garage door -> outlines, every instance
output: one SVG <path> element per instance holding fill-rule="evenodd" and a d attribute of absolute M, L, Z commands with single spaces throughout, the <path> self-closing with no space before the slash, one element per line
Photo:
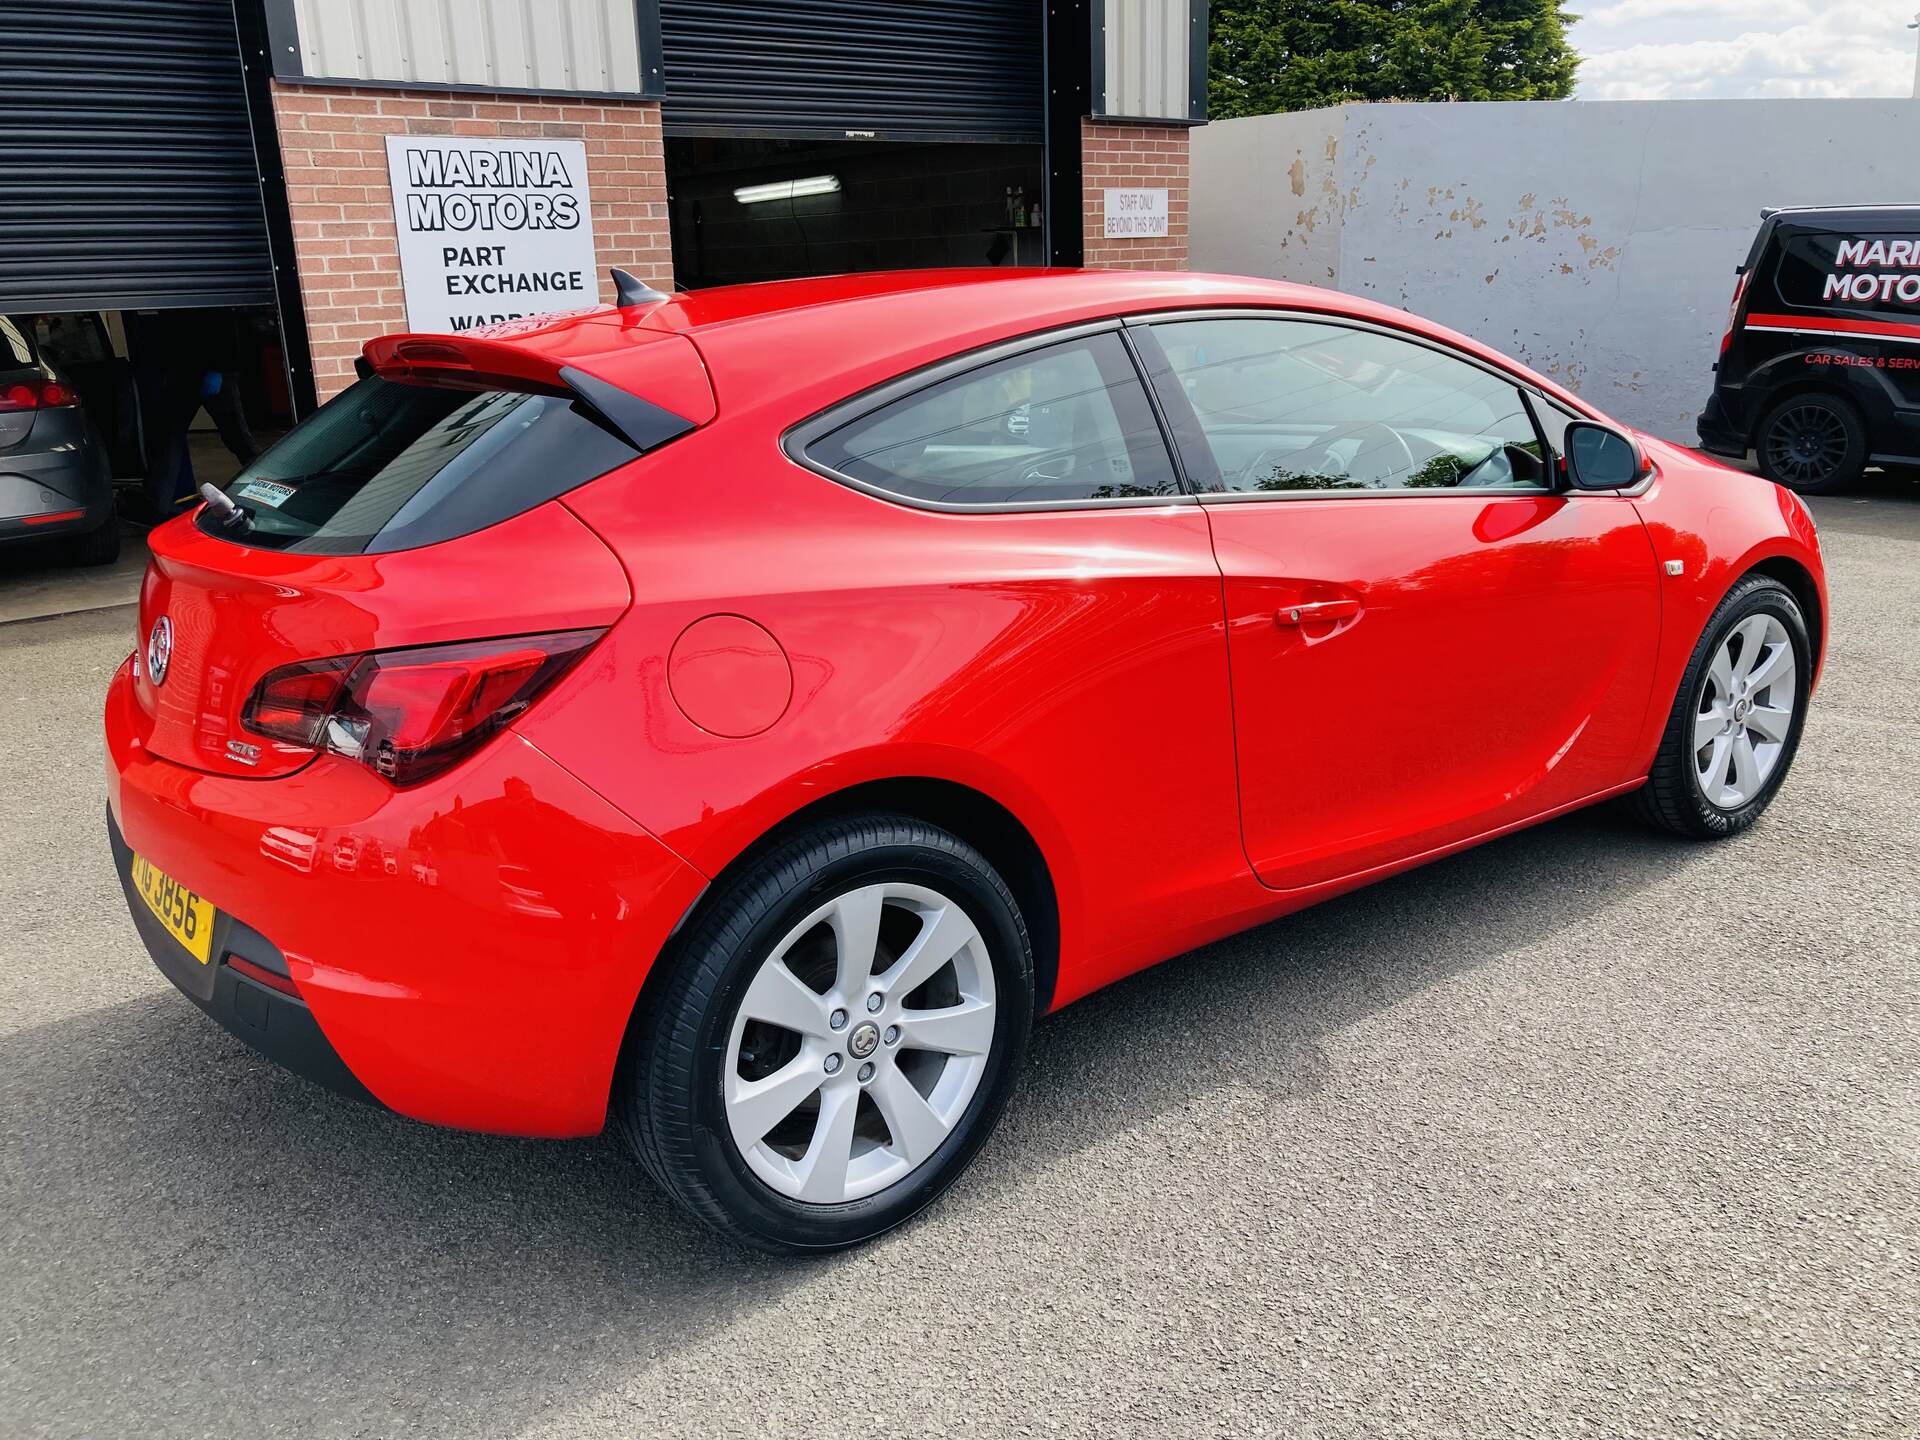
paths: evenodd
<path fill-rule="evenodd" d="M 669 134 L 793 137 L 1039 141 L 1043 122 L 1043 7 L 1038 0 L 941 0 L 937 3 L 905 3 L 901 0 L 792 0 L 788 3 L 731 3 L 727 0 L 663 0 L 660 7 L 665 75 L 664 127 Z"/>
<path fill-rule="evenodd" d="M 275 297 L 231 0 L 0 0 L 0 312 L 271 303 Z"/>

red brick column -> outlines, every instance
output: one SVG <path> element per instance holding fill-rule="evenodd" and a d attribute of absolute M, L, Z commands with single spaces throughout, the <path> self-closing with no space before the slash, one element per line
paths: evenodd
<path fill-rule="evenodd" d="M 322 401 L 352 381 L 354 360 L 367 340 L 406 327 L 384 135 L 402 133 L 518 138 L 574 138 L 586 143 L 602 301 L 614 300 L 606 269 L 616 264 L 664 290 L 670 288 L 672 271 L 659 105 L 654 103 L 274 84 L 273 95 L 294 233 L 294 245 L 317 388 Z"/>
<path fill-rule="evenodd" d="M 1141 122 L 1114 123 L 1085 119 L 1082 123 L 1084 264 L 1089 267 L 1133 269 L 1183 269 L 1188 266 L 1189 129 Z M 1168 191 L 1169 233 L 1166 237 L 1105 238 L 1103 191 L 1109 188 L 1163 188 Z"/>

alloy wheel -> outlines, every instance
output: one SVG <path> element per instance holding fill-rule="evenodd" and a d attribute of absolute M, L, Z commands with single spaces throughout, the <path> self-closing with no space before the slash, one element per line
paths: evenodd
<path fill-rule="evenodd" d="M 1767 459 L 1770 472 L 1787 483 L 1809 484 L 1822 482 L 1832 476 L 1844 461 L 1849 444 L 1845 420 L 1829 406 L 1812 400 L 1785 409 L 1769 428 L 1766 438 Z"/>
<path fill-rule="evenodd" d="M 986 1073 L 996 1027 L 994 970 L 981 933 L 957 901 L 925 886 L 891 881 L 857 887 L 824 903 L 788 931 L 754 973 L 732 1023 L 722 1077 L 724 1109 L 733 1141 L 751 1171 L 776 1192 L 804 1203 L 833 1204 L 859 1199 L 899 1182 L 927 1162 L 959 1123 Z"/>
<path fill-rule="evenodd" d="M 1755 800 L 1779 764 L 1789 738 L 1797 699 L 1797 664 L 1791 640 L 1783 623 L 1771 613 L 1756 613 L 1734 626 L 1715 651 L 1696 702 L 1692 737 L 1695 772 L 1704 798 L 1721 810 L 1735 810 Z"/>

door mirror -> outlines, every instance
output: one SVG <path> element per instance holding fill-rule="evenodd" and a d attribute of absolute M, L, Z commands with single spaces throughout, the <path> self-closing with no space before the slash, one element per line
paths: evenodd
<path fill-rule="evenodd" d="M 1644 460 L 1639 446 L 1622 433 L 1598 424 L 1582 421 L 1569 424 L 1565 431 L 1565 453 L 1563 461 L 1567 477 L 1573 487 L 1585 490 L 1603 491 L 1627 488 L 1637 483 L 1644 470 Z"/>

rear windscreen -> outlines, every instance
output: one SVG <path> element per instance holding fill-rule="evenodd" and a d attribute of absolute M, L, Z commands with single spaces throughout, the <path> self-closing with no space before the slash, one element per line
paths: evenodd
<path fill-rule="evenodd" d="M 0 376 L 16 375 L 22 372 L 37 370 L 35 353 L 30 330 L 26 324 L 8 316 L 0 315 Z"/>
<path fill-rule="evenodd" d="M 508 389 L 455 388 L 370 377 L 358 382 L 297 426 L 223 488 L 248 517 L 243 526 L 222 526 L 209 513 L 200 522 L 210 532 L 251 546 L 306 553 L 341 554 L 402 550 L 451 539 L 508 519 L 634 459 L 638 452 L 571 395 Z"/>

